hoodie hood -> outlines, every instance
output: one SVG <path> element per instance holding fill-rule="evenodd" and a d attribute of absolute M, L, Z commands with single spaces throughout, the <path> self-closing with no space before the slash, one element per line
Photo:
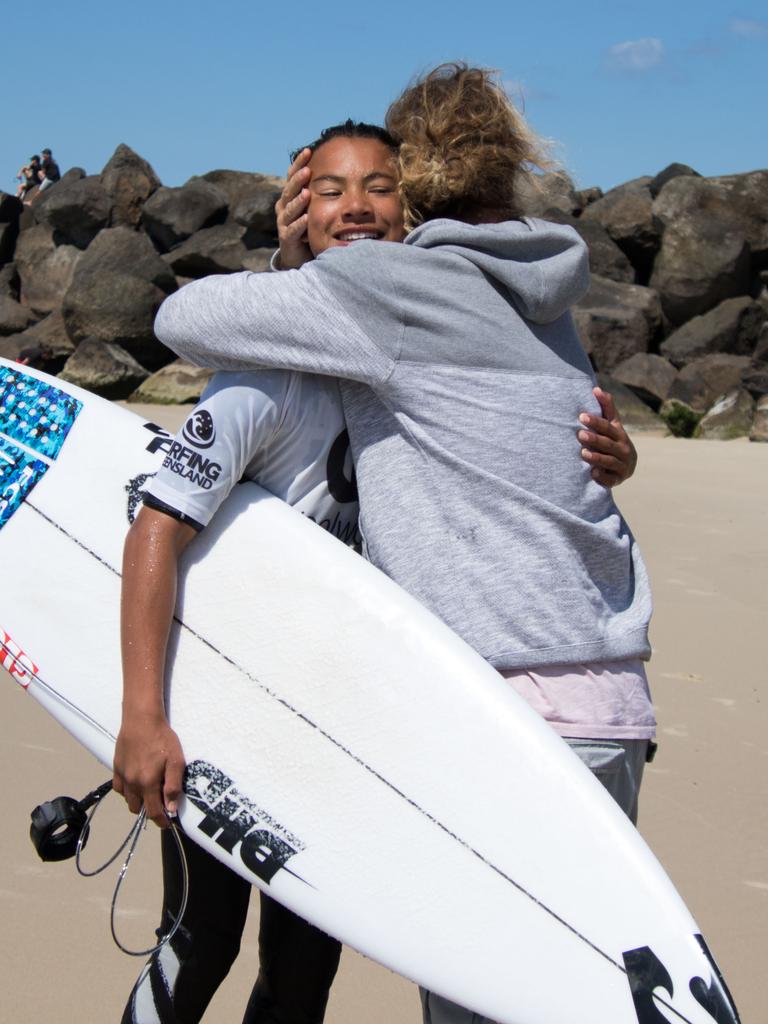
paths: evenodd
<path fill-rule="evenodd" d="M 406 237 L 404 244 L 426 249 L 439 247 L 441 251 L 454 253 L 473 264 L 509 294 L 522 316 L 535 323 L 549 323 L 561 316 L 585 294 L 589 286 L 588 250 L 582 239 L 572 227 L 531 218 L 519 220 L 475 225 L 448 219 L 435 219 L 419 226 Z"/>

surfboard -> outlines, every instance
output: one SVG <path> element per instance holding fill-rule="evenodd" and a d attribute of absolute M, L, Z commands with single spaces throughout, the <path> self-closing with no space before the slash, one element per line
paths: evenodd
<path fill-rule="evenodd" d="M 247 879 L 339 939 L 418 983 L 503 1024 L 712 1024 L 739 1020 L 724 982 L 690 912 L 639 834 L 573 753 L 477 654 L 411 597 L 336 539 L 254 484 L 242 483 L 185 555 L 169 658 L 167 688 L 169 716 L 183 743 L 188 767 L 180 818 L 187 834 Z M 11 676 L 105 765 L 110 766 L 120 715 L 121 684 L 118 616 L 122 544 L 147 482 L 176 442 L 167 432 L 102 399 L 38 372 L 0 360 L 0 660 Z M 192 444 L 185 456 L 195 473 L 216 472 Z"/>

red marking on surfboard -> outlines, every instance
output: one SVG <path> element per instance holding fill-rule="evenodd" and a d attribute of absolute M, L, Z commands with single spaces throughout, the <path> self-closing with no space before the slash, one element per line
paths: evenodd
<path fill-rule="evenodd" d="M 27 689 L 34 676 L 38 673 L 38 667 L 31 659 L 12 639 L 4 630 L 0 628 L 0 663 L 23 689 Z"/>

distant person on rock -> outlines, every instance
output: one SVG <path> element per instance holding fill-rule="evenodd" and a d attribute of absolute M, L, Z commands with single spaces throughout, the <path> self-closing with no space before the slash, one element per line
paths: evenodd
<path fill-rule="evenodd" d="M 60 180 L 61 176 L 59 166 L 53 158 L 51 150 L 47 148 L 42 150 L 42 161 L 41 166 L 38 172 L 38 178 L 40 182 L 39 190 L 41 193 Z"/>
<path fill-rule="evenodd" d="M 16 177 L 20 183 L 17 188 L 16 197 L 23 201 L 29 191 L 36 187 L 39 183 L 38 174 L 41 169 L 41 160 L 39 155 L 36 154 L 29 158 L 29 163 L 21 167 Z"/>

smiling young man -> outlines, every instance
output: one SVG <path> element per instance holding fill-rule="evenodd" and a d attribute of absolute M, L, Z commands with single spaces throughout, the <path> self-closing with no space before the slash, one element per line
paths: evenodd
<path fill-rule="evenodd" d="M 122 628 L 124 691 L 122 726 L 115 746 L 114 783 L 135 813 L 144 804 L 148 814 L 161 828 L 168 825 L 181 791 L 185 759 L 178 738 L 168 723 L 163 702 L 167 642 L 175 604 L 178 559 L 185 548 L 210 521 L 233 487 L 244 477 L 256 481 L 347 543 L 359 545 L 357 494 L 336 379 L 281 370 L 217 374 L 177 437 L 178 443 L 148 486 L 143 506 L 126 540 L 123 571 Z M 237 955 L 252 887 L 185 837 L 184 842 L 189 868 L 189 902 L 179 931 L 142 972 L 125 1009 L 123 1024 L 196 1024 Z M 362 238 L 400 242 L 404 236 L 403 215 L 397 195 L 391 138 L 377 126 L 349 123 L 326 130 L 312 148 L 311 214 L 306 225 L 307 243 L 299 241 L 303 259 Z M 320 1024 L 340 956 L 340 944 L 261 893 L 260 972 L 244 1015 L 244 1024 Z M 164 900 L 161 929 L 166 932 L 175 918 L 183 886 L 176 847 L 166 831 L 163 836 Z M 199 446 L 214 469 L 202 479 L 188 471 Z"/>

